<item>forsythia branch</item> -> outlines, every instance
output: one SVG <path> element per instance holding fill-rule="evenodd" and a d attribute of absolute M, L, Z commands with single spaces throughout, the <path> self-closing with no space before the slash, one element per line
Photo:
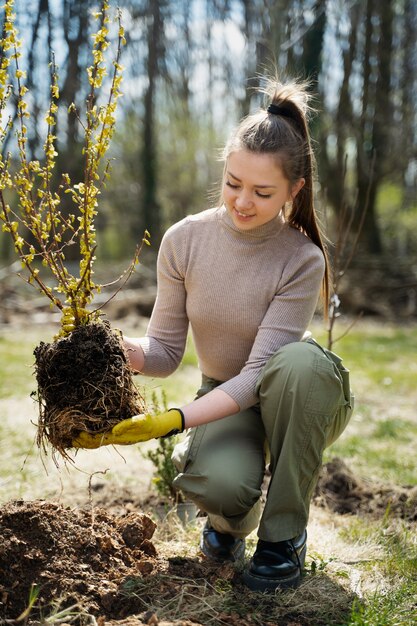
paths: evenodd
<path fill-rule="evenodd" d="M 97 91 L 103 88 L 103 82 L 108 73 L 108 63 L 104 57 L 109 44 L 109 0 L 102 0 L 101 9 L 92 15 L 97 22 L 91 51 L 93 64 L 86 69 L 90 87 L 84 121 L 74 105 L 69 106 L 68 114 L 75 114 L 84 134 L 84 173 L 82 181 L 74 183 L 66 172 L 60 175 L 60 185 L 54 190 L 54 181 L 58 178 L 55 172 L 58 154 L 55 130 L 60 97 L 57 70 L 53 56 L 50 63 L 51 77 L 49 106 L 45 116 L 47 127 L 43 161 L 28 160 L 27 151 L 27 121 L 30 115 L 26 98 L 28 90 L 24 83 L 26 76 L 19 63 L 21 46 L 15 25 L 14 0 L 7 0 L 3 6 L 4 18 L 3 34 L 0 44 L 0 146 L 12 128 L 11 118 L 2 121 L 11 96 L 16 97 L 18 127 L 16 131 L 18 167 L 13 173 L 11 155 L 0 156 L 0 220 L 3 224 L 3 231 L 10 234 L 16 252 L 29 275 L 27 282 L 36 285 L 62 313 L 60 334 L 65 335 L 77 326 L 98 319 L 100 310 L 87 310 L 96 292 L 100 291 L 102 285 L 96 285 L 93 280 L 96 243 L 95 219 L 97 214 L 100 191 L 109 175 L 110 165 L 108 160 L 102 169 L 102 161 L 108 151 L 115 128 L 117 103 L 121 95 L 122 68 L 120 61 L 122 47 L 125 43 L 120 11 L 117 11 L 118 37 L 108 95 L 104 105 L 97 105 Z M 65 263 L 65 253 L 67 246 L 76 244 L 79 248 L 79 276 L 70 273 Z M 65 217 L 59 209 L 64 194 L 69 194 L 75 208 L 74 213 Z M 39 260 L 49 271 L 56 286 L 50 287 L 40 275 Z M 140 246 L 136 251 L 131 265 L 125 273 L 128 278 L 138 261 Z M 17 202 L 17 208 L 12 210 L 6 200 L 7 193 Z"/>

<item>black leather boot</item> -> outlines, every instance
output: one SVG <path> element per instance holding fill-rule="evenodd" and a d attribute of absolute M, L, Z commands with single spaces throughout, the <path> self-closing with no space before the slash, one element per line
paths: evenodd
<path fill-rule="evenodd" d="M 278 588 L 296 587 L 299 584 L 307 550 L 307 533 L 305 530 L 301 535 L 289 540 L 278 542 L 266 542 L 259 539 L 256 550 L 249 564 L 248 568 L 243 575 L 243 579 L 246 586 L 255 591 L 273 591 Z"/>
<path fill-rule="evenodd" d="M 204 555 L 212 559 L 220 562 L 227 561 L 235 561 L 244 557 L 245 549 L 245 540 L 243 539 L 236 538 L 229 534 L 221 533 L 212 528 L 209 522 L 207 522 L 202 532 L 200 544 L 200 548 Z"/>

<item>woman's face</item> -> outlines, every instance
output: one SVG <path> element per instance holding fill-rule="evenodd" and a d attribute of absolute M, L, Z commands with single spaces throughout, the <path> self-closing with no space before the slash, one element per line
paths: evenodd
<path fill-rule="evenodd" d="M 301 179 L 291 187 L 289 180 L 284 176 L 282 170 L 271 155 L 255 153 L 243 149 L 231 153 L 227 159 L 223 187 L 223 196 L 226 207 L 236 227 L 242 230 L 249 230 L 262 225 L 272 220 L 280 214 L 286 202 L 294 199 L 296 195 L 305 183 L 304 179 Z"/>

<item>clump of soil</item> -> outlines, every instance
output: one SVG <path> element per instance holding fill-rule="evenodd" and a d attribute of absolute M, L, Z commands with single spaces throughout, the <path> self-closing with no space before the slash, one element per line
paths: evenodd
<path fill-rule="evenodd" d="M 334 458 L 323 466 L 315 492 L 314 499 L 315 504 L 327 507 L 338 514 L 368 514 L 380 517 L 389 512 L 390 515 L 412 522 L 417 521 L 417 487 L 407 487 L 383 484 L 364 480 L 354 474 L 342 459 Z"/>
<path fill-rule="evenodd" d="M 110 430 L 116 423 L 144 411 L 143 400 L 133 381 L 132 373 L 120 334 L 113 330 L 108 322 L 99 322 L 78 327 L 68 336 L 49 343 L 41 342 L 34 352 L 36 378 L 38 387 L 39 415 L 37 443 L 45 452 L 48 443 L 65 458 L 69 458 L 66 452 L 80 431 L 99 433 Z"/>
<path fill-rule="evenodd" d="M 113 516 L 101 508 L 92 511 L 74 510 L 46 501 L 11 501 L 0 510 L 0 620 L 15 620 L 28 606 L 31 588 L 35 585 L 39 593 L 30 617 L 43 613 L 47 615 L 51 612 L 51 603 L 59 600 L 61 608 L 77 604 L 80 610 L 89 614 L 115 616 L 112 609 L 122 605 L 123 585 L 131 579 L 141 579 L 157 569 L 158 561 L 155 547 L 151 541 L 156 524 L 144 514 L 132 512 L 123 516 Z"/>
<path fill-rule="evenodd" d="M 130 624 L 137 626 L 144 624 L 167 626 L 202 626 L 198 618 L 161 621 L 150 607 L 157 597 L 160 605 L 179 595 L 188 580 L 196 594 L 204 591 L 208 580 L 213 584 L 220 576 L 229 579 L 236 575 L 231 564 L 201 563 L 189 559 L 175 558 L 168 561 L 158 556 L 152 540 L 156 525 L 146 514 L 133 511 L 116 515 L 103 508 L 88 510 L 74 509 L 42 500 L 30 501 L 10 501 L 0 509 L 0 623 L 18 623 L 18 618 L 28 608 L 31 589 L 39 592 L 35 602 L 29 613 L 29 621 L 19 620 L 25 623 L 38 624 L 40 616 L 47 617 L 71 607 L 77 624 L 90 624 L 92 615 L 100 626 Z M 239 626 L 247 623 L 238 621 Z"/>

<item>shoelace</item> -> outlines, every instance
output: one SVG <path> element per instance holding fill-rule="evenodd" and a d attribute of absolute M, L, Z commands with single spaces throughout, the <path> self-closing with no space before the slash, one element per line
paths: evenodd
<path fill-rule="evenodd" d="M 297 562 L 297 564 L 301 572 L 302 567 L 301 562 L 299 558 L 299 556 L 294 544 L 293 539 L 291 539 L 290 542 L 292 549 L 295 554 Z"/>

